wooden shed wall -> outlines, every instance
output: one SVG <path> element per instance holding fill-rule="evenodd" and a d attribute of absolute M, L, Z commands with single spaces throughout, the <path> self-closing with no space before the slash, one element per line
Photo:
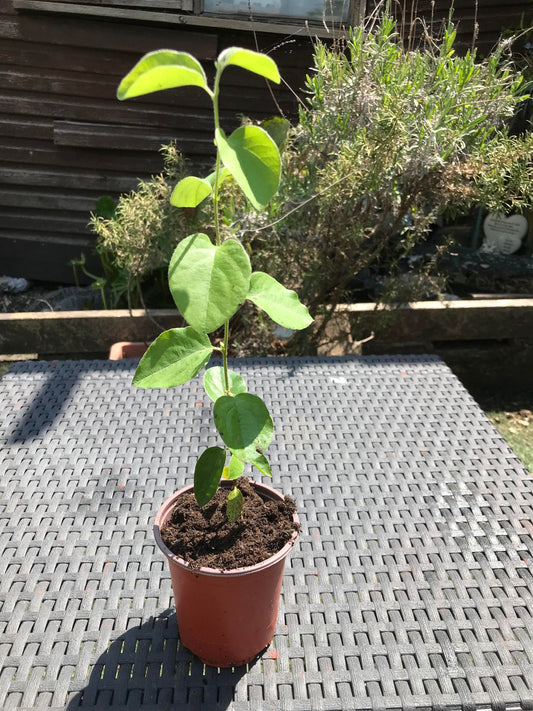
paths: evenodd
<path fill-rule="evenodd" d="M 0 1 L 0 274 L 52 281 L 70 281 L 73 275 L 67 261 L 89 251 L 92 238 L 86 227 L 90 211 L 100 195 L 117 195 L 135 188 L 138 180 L 162 170 L 159 145 L 176 137 L 184 153 L 195 163 L 210 163 L 213 152 L 212 127 L 209 99 L 200 89 L 167 92 L 119 103 L 115 94 L 120 79 L 146 51 L 166 47 L 189 51 L 201 60 L 208 75 L 212 79 L 212 61 L 224 47 L 236 44 L 256 48 L 252 33 L 129 23 L 59 15 L 14 12 L 11 0 Z M 279 113 L 263 78 L 232 67 L 224 75 L 224 92 L 221 102 L 221 121 L 226 130 L 236 126 L 239 112 L 258 120 Z M 261 50 L 270 52 L 279 63 L 284 80 L 296 91 L 303 83 L 312 52 L 310 40 L 291 39 L 270 34 L 256 36 Z M 294 95 L 286 86 L 271 88 L 284 113 L 295 115 L 297 102 Z"/>

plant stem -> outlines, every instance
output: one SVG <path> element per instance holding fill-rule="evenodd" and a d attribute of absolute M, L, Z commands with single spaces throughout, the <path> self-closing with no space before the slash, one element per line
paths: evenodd
<path fill-rule="evenodd" d="M 229 334 L 229 321 L 226 321 L 224 325 L 224 343 L 222 351 L 223 359 L 224 376 L 225 380 L 226 393 L 229 395 L 230 391 L 229 379 L 227 361 L 228 348 Z"/>
<path fill-rule="evenodd" d="M 219 149 L 217 144 L 215 175 L 213 193 L 214 223 L 215 228 L 216 244 L 221 245 L 220 223 L 218 210 L 219 190 L 219 179 L 221 163 Z M 229 336 L 229 320 L 224 323 L 224 341 L 221 349 L 223 358 L 223 366 L 226 394 L 230 394 L 229 376 L 228 371 L 227 359 Z M 217 67 L 214 85 L 214 89 L 212 97 L 214 116 L 215 132 L 220 129 L 219 111 L 218 102 L 219 91 L 220 73 Z"/>
<path fill-rule="evenodd" d="M 220 226 L 218 210 L 218 185 L 220 169 L 220 158 L 218 150 L 218 146 L 217 148 L 216 164 L 213 195 L 214 215 L 214 221 L 216 240 L 216 244 L 219 245 L 221 244 Z"/>
<path fill-rule="evenodd" d="M 218 210 L 219 191 L 220 159 L 220 152 L 217 144 L 215 175 L 214 182 L 213 195 L 214 221 L 216 241 L 217 246 L 221 244 L 220 226 Z M 218 104 L 219 88 L 220 75 L 217 69 L 214 85 L 214 90 L 212 98 L 214 117 L 215 132 L 220 129 L 219 110 Z"/>

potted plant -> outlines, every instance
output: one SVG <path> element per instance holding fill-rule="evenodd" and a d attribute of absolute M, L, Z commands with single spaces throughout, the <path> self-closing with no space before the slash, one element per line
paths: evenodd
<path fill-rule="evenodd" d="M 255 210 L 263 210 L 278 189 L 281 165 L 278 147 L 266 129 L 246 124 L 227 136 L 219 121 L 220 78 L 227 66 L 237 66 L 279 83 L 280 79 L 276 63 L 266 55 L 233 46 L 223 51 L 215 62 L 214 86 L 210 89 L 202 65 L 188 53 L 162 49 L 145 55 L 121 81 L 117 94 L 121 100 L 165 89 L 194 85 L 204 90 L 212 101 L 215 131 L 216 161 L 214 172 L 205 179 L 189 176 L 181 180 L 172 192 L 171 203 L 178 208 L 195 208 L 210 197 L 214 208 L 214 243 L 206 233 L 195 233 L 180 241 L 169 264 L 169 287 L 177 307 L 189 325 L 164 331 L 153 343 L 140 361 L 133 380 L 135 387 L 151 388 L 180 386 L 200 373 L 215 351 L 222 355 L 222 365 L 205 370 L 204 387 L 213 404 L 213 419 L 223 445 L 207 447 L 196 462 L 193 485 L 174 493 L 157 512 L 154 530 L 157 542 L 169 560 L 181 642 L 209 665 L 230 666 L 249 662 L 273 639 L 284 561 L 297 538 L 299 525 L 293 502 L 263 484 L 250 485 L 242 475 L 246 465 L 251 465 L 264 475 L 272 476 L 265 452 L 273 437 L 273 423 L 266 405 L 259 396 L 249 393 L 242 377 L 228 368 L 229 321 L 247 298 L 284 328 L 305 329 L 312 321 L 308 311 L 295 294 L 264 272 L 253 272 L 247 252 L 234 235 L 223 235 L 218 211 L 221 184 L 233 178 Z M 217 347 L 211 342 L 210 334 L 223 327 L 225 336 Z M 253 520 L 257 514 L 267 521 L 257 530 Z M 210 555 L 216 547 L 224 549 L 223 553 Z M 235 543 L 227 556 L 229 540 Z"/>

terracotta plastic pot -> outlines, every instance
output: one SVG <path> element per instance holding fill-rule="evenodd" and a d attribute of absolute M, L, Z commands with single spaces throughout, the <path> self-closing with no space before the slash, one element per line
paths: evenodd
<path fill-rule="evenodd" d="M 110 360 L 119 360 L 129 358 L 139 358 L 143 356 L 150 344 L 149 342 L 135 342 L 125 341 L 115 343 L 111 346 L 108 358 Z"/>
<path fill-rule="evenodd" d="M 189 485 L 175 493 L 167 499 L 157 513 L 154 525 L 154 534 L 157 543 L 167 558 L 170 567 L 180 638 L 184 646 L 195 654 L 207 665 L 221 667 L 237 666 L 248 663 L 271 642 L 275 631 L 281 586 L 285 560 L 297 540 L 298 532 L 294 533 L 290 541 L 273 556 L 253 566 L 225 571 L 206 568 L 192 570 L 184 560 L 175 555 L 166 547 L 161 538 L 160 529 L 170 517 L 179 496 L 193 488 Z M 254 482 L 255 489 L 264 499 L 283 500 L 283 495 L 270 487 Z M 231 486 L 230 482 L 222 482 L 222 486 Z M 298 517 L 294 513 L 294 521 L 298 523 Z"/>

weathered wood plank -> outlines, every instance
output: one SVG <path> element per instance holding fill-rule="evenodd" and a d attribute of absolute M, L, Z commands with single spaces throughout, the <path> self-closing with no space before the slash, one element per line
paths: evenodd
<path fill-rule="evenodd" d="M 108 194 L 118 192 L 127 192 L 136 186 L 138 179 L 138 174 L 125 175 L 120 173 L 114 174 L 90 173 L 73 170 L 60 170 L 49 167 L 19 167 L 0 163 L 0 183 L 17 186 L 56 187 L 75 186 L 79 189 L 98 191 L 102 194 Z"/>
<path fill-rule="evenodd" d="M 86 47 L 64 47 L 57 45 L 52 48 L 44 42 L 3 39 L 0 45 L 0 62 L 2 66 L 20 68 L 31 68 L 37 73 L 47 70 L 62 72 L 67 65 L 70 71 L 79 72 L 82 79 L 86 76 L 87 66 L 91 68 L 90 75 L 103 82 L 104 88 L 108 77 L 115 76 L 115 72 L 120 72 L 120 67 L 123 67 L 122 76 L 140 54 L 134 51 L 127 53 L 118 51 L 104 50 L 95 51 Z"/>
<path fill-rule="evenodd" d="M 0 189 L 0 206 L 15 208 L 37 208 L 45 210 L 69 210 L 79 212 L 84 212 L 88 216 L 90 211 L 94 209 L 96 202 L 101 194 L 97 193 L 90 195 L 89 191 L 81 193 L 73 192 L 66 187 L 59 191 L 47 190 L 28 190 L 18 186 L 14 189 L 3 185 Z"/>
<path fill-rule="evenodd" d="M 43 67 L 33 67 L 22 70 L 18 68 L 8 71 L 0 71 L 0 89 L 27 94 L 38 90 L 39 94 L 50 94 L 54 96 L 74 97 L 78 100 L 95 99 L 104 99 L 111 102 L 115 109 L 123 107 L 116 98 L 116 90 L 122 75 L 118 73 L 115 79 L 110 75 L 103 79 L 93 75 L 84 75 L 77 72 L 43 69 Z M 248 115 L 254 115 L 262 118 L 276 108 L 264 82 L 259 79 L 254 84 L 242 81 L 245 71 L 228 72 L 224 79 L 224 94 L 219 106 L 223 114 L 231 119 L 235 112 L 235 106 L 242 106 Z M 175 91 L 163 92 L 154 97 L 146 97 L 141 105 L 150 105 L 153 109 L 160 105 L 167 109 L 171 106 L 181 109 L 189 108 L 197 112 L 202 109 L 206 116 L 210 116 L 209 100 L 196 91 Z M 277 101 L 287 111 L 294 110 L 296 102 L 294 96 L 288 89 L 275 87 L 273 91 Z M 301 72 L 297 72 L 298 82 L 302 81 Z M 124 71 L 130 68 L 132 62 Z M 289 81 L 284 74 L 284 80 Z"/>
<path fill-rule="evenodd" d="M 157 126 L 163 128 L 172 128 L 176 131 L 190 129 L 193 125 L 195 131 L 205 130 L 207 132 L 212 131 L 212 117 L 198 110 L 183 110 L 178 113 L 172 107 L 144 105 L 134 100 L 127 103 L 120 103 L 116 100 L 94 99 L 90 100 L 44 94 L 36 92 L 13 92 L 6 90 L 0 94 L 0 104 L 4 113 L 29 116 L 86 121 L 92 121 L 104 117 L 108 123 L 142 126 Z M 239 121 L 234 117 L 229 117 L 225 122 L 236 126 Z"/>
<path fill-rule="evenodd" d="M 88 231 L 86 226 L 89 219 L 89 214 L 79 213 L 75 213 L 64 211 L 48 210 L 44 211 L 40 210 L 35 211 L 28 209 L 20 211 L 5 209 L 2 213 L 2 230 L 26 230 L 30 231 L 36 235 L 43 231 L 43 225 L 46 220 L 46 229 L 55 233 L 64 233 L 70 235 L 86 235 Z"/>
<path fill-rule="evenodd" d="M 41 118 L 47 118 L 91 122 L 105 117 L 107 123 L 141 127 L 157 127 L 163 129 L 172 129 L 175 136 L 182 132 L 186 132 L 192 129 L 196 132 L 202 131 L 212 136 L 212 115 L 198 107 L 191 109 L 180 107 L 179 111 L 170 106 L 149 104 L 133 100 L 127 103 L 120 103 L 115 98 L 99 99 L 76 98 L 57 95 L 5 90 L 0 93 L 0 104 L 6 115 L 12 114 L 25 117 L 37 115 Z M 221 122 L 228 131 L 235 128 L 240 124 L 235 112 L 221 111 Z M 268 111 L 263 111 L 262 117 L 269 116 Z M 246 108 L 244 99 L 242 109 Z"/>
<path fill-rule="evenodd" d="M 2 65 L 20 67 L 31 67 L 39 72 L 50 68 L 60 77 L 65 71 L 78 73 L 81 81 L 97 78 L 102 84 L 111 83 L 115 84 L 141 55 L 143 50 L 132 44 L 127 49 L 101 48 L 96 51 L 89 47 L 62 45 L 47 45 L 42 36 L 38 39 L 25 39 L 21 40 L 5 38 L 0 45 L 0 58 Z M 296 83 L 305 76 L 312 54 L 312 44 L 302 45 L 301 42 L 290 40 L 288 51 L 283 43 L 273 45 L 271 37 L 258 37 L 258 42 L 261 50 L 269 53 L 278 63 L 283 77 L 290 83 Z M 238 86 L 264 86 L 263 80 L 248 72 L 229 67 L 224 73 L 224 82 Z M 230 36 L 221 38 L 220 45 L 222 49 L 225 45 L 237 44 L 255 49 L 255 43 L 251 43 L 249 36 L 233 32 Z M 208 78 L 212 82 L 214 72 L 211 60 L 201 60 Z M 170 45 L 178 49 L 184 49 L 177 39 Z M 152 47 L 167 46 L 163 43 L 157 44 L 155 38 Z M 180 101 L 188 97 L 188 92 L 178 92 L 183 95 Z M 175 92 L 166 92 L 165 96 L 172 96 Z M 204 96 L 199 89 L 197 96 Z"/>
<path fill-rule="evenodd" d="M 37 16 L 23 15 L 13 18 L 4 18 L 0 25 L 0 37 L 27 42 L 42 42 L 46 37 L 46 43 L 52 45 L 85 47 L 94 49 L 105 49 L 144 53 L 158 47 L 171 46 L 178 46 L 184 51 L 190 52 L 202 60 L 211 60 L 217 57 L 217 38 L 215 34 L 194 31 L 156 27 L 147 32 L 145 27 L 133 24 L 134 16 L 127 10 L 124 18 L 128 24 L 116 25 L 109 22 L 99 22 L 89 16 L 98 8 L 83 6 L 88 10 L 79 12 L 75 18 L 62 17 L 52 10 L 48 16 Z M 23 9 L 15 0 L 14 4 L 17 9 Z M 48 4 L 55 6 L 53 2 Z"/>
<path fill-rule="evenodd" d="M 533 342 L 533 299 L 492 299 L 476 301 L 418 302 L 392 309 L 374 304 L 339 305 L 335 316 L 330 323 L 332 336 L 336 328 L 345 328 L 349 322 L 351 335 L 357 340 L 367 337 L 372 332 L 376 333 L 373 344 L 367 347 L 372 348 L 377 342 L 386 343 L 416 342 L 430 344 L 435 341 L 507 339 L 506 338 L 523 337 L 528 334 Z"/>
<path fill-rule="evenodd" d="M 163 9 L 186 12 L 194 12 L 195 8 L 195 4 L 194 0 L 84 0 L 83 4 L 88 5 L 102 7 L 126 7 L 142 9 Z M 77 4 L 66 0 L 54 0 L 55 3 L 62 3 Z"/>
<path fill-rule="evenodd" d="M 29 119 L 18 116 L 11 116 L 3 115 L 0 121 L 0 136 L 5 137 L 21 139 L 26 138 L 29 136 L 35 139 L 53 141 L 53 120 L 42 121 L 36 118 Z"/>
<path fill-rule="evenodd" d="M 162 330 L 183 325 L 177 310 L 150 311 L 151 319 L 144 310 L 132 310 L 132 317 L 127 310 L 112 311 L 62 312 L 51 313 L 45 312 L 35 312 L 23 314 L 0 314 L 0 353 L 27 352 L 37 352 L 42 355 L 52 353 L 56 354 L 98 352 L 107 352 L 113 342 L 133 340 L 152 341 Z M 155 319 L 163 328 L 156 326 L 152 319 Z"/>
<path fill-rule="evenodd" d="M 149 130 L 138 127 L 126 127 L 109 124 L 100 124 L 81 122 L 58 121 L 54 123 L 54 144 L 60 146 L 72 146 L 96 148 L 104 148 L 110 151 L 120 150 L 157 152 L 162 145 L 176 139 L 176 132 L 172 131 L 165 132 Z M 212 137 L 205 134 L 193 134 L 181 135 L 178 143 L 181 150 L 186 153 L 213 155 L 214 151 Z M 115 165 L 114 158 L 108 157 L 107 165 Z M 143 158 L 143 170 L 147 169 Z"/>
<path fill-rule="evenodd" d="M 56 147 L 52 144 L 44 142 L 6 138 L 0 138 L 0 153 L 4 161 L 20 165 L 45 166 L 61 167 L 79 170 L 102 171 L 117 171 L 143 175 L 160 172 L 163 165 L 162 157 L 157 152 L 161 144 L 154 144 L 153 152 L 149 153 L 142 159 L 136 151 L 128 150 L 124 144 L 122 151 L 112 156 L 106 150 L 104 145 L 94 145 L 95 150 L 79 151 L 73 147 L 63 146 Z"/>

